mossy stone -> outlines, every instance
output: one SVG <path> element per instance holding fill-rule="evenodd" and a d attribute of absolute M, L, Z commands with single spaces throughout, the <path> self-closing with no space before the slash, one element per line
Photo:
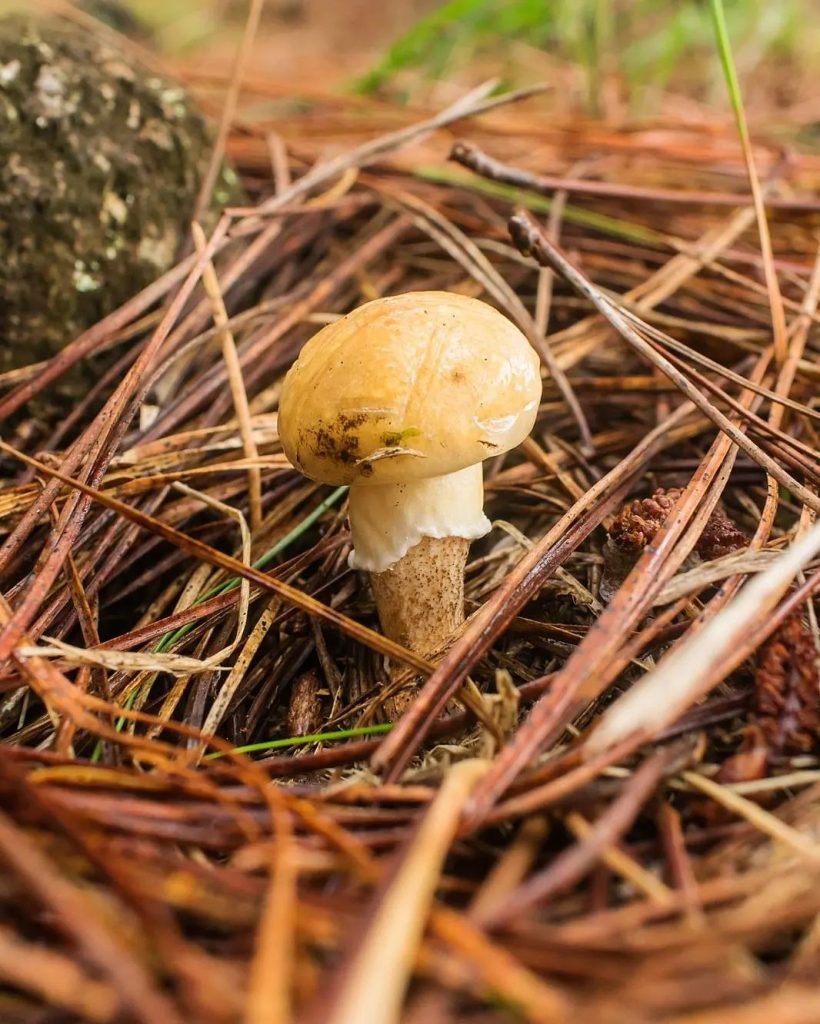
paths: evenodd
<path fill-rule="evenodd" d="M 0 21 L 0 372 L 45 359 L 172 266 L 190 218 L 210 152 L 210 140 L 203 117 L 180 85 L 141 67 L 109 41 L 67 22 L 13 17 Z M 97 377 L 100 367 L 88 364 L 64 378 L 56 390 L 76 397 Z M 227 200 L 231 177 L 223 175 L 216 201 Z"/>

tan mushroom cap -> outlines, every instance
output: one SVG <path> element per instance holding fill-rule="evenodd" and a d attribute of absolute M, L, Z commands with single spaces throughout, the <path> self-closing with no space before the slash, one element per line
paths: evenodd
<path fill-rule="evenodd" d="M 393 483 L 453 473 L 518 445 L 532 429 L 541 395 L 540 360 L 522 332 L 501 313 L 481 301 L 461 295 L 435 291 L 409 293 L 371 301 L 319 331 L 304 347 L 285 379 L 280 402 L 279 432 L 286 455 L 306 476 L 328 484 Z"/>

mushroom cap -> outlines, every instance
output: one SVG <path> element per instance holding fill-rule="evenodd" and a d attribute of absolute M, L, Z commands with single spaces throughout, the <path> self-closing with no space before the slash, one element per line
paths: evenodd
<path fill-rule="evenodd" d="M 304 347 L 285 379 L 280 400 L 279 431 L 284 451 L 293 464 L 308 477 L 328 484 L 383 484 L 450 474 L 515 447 L 531 432 L 542 391 L 539 358 L 523 333 L 496 309 L 476 299 L 441 291 L 408 293 L 370 301 L 318 332 Z"/>

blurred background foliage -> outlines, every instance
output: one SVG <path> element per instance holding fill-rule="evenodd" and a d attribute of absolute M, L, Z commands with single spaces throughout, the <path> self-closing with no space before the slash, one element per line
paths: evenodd
<path fill-rule="evenodd" d="M 445 100 L 447 87 L 461 87 L 495 74 L 506 87 L 551 80 L 562 110 L 577 108 L 585 113 L 634 118 L 654 115 L 668 92 L 724 110 L 728 102 L 716 50 L 708 0 L 266 0 L 262 24 L 251 64 L 252 70 L 292 81 L 295 95 L 306 84 L 376 96 L 394 102 L 407 103 Z M 820 0 L 723 0 L 734 54 L 751 117 L 799 102 L 819 105 L 816 70 L 820 51 Z M 82 5 L 117 25 L 124 13 L 135 18 L 163 52 L 176 59 L 223 66 L 230 59 L 247 10 L 247 0 L 84 0 Z M 63 0 L 0 0 L 0 9 L 56 8 Z"/>
<path fill-rule="evenodd" d="M 448 0 L 423 17 L 389 47 L 381 60 L 355 83 L 360 91 L 372 92 L 389 86 L 400 72 L 415 68 L 432 78 L 442 78 L 454 69 L 491 52 L 509 57 L 508 75 L 514 76 L 515 59 L 509 45 L 519 40 L 576 64 L 586 71 L 589 100 L 594 106 L 604 74 L 620 73 L 630 91 L 638 95 L 665 89 L 676 74 L 698 94 L 708 83 L 698 73 L 698 64 L 715 53 L 713 29 L 706 0 L 452 0 Z M 812 61 L 820 52 L 820 5 L 799 0 L 726 0 L 727 19 L 740 71 L 750 73 L 768 61 Z"/>

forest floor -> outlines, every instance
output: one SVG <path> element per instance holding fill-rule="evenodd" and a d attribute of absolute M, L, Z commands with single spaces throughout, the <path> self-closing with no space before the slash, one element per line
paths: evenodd
<path fill-rule="evenodd" d="M 515 80 L 477 84 L 497 68 L 485 55 L 442 83 L 406 69 L 364 95 L 338 83 L 371 68 L 381 29 L 358 52 L 317 22 L 299 28 L 279 14 L 233 66 L 242 26 L 161 59 L 202 102 L 245 189 L 205 245 L 43 364 L 0 377 L 3 600 L 0 604 L 0 1019 L 11 1024 L 90 1022 L 308 1024 L 532 1021 L 536 1024 L 812 1024 L 820 1018 L 820 812 L 819 537 L 820 189 L 816 98 L 801 88 L 747 104 L 753 131 L 746 147 L 727 100 L 707 99 L 722 81 L 714 53 L 709 91 L 658 93 L 638 117 L 635 94 L 612 67 L 589 106 L 589 70 L 515 41 L 501 63 L 526 66 Z M 398 684 L 421 689 L 398 723 L 385 716 L 386 652 L 367 579 L 349 569 L 345 493 L 305 480 L 285 460 L 276 429 L 282 377 L 314 331 L 370 298 L 417 289 L 445 289 L 491 301 L 530 337 L 543 362 L 544 396 L 534 431 L 520 449 L 487 463 L 486 495 L 493 533 L 473 546 L 466 576 L 467 622 L 426 665 L 414 658 Z M 27 409 L 79 360 L 110 348 L 118 368 L 58 424 L 33 423 Z M 329 70 L 326 45 L 350 56 Z M 777 70 L 767 62 L 751 95 Z"/>

